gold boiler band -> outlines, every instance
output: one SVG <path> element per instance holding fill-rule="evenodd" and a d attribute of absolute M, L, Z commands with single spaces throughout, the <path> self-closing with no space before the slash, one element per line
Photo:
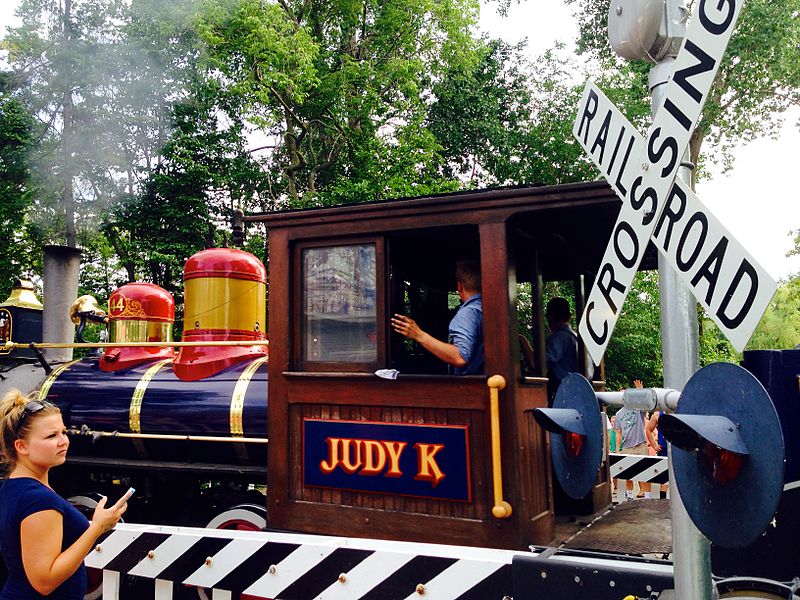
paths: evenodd
<path fill-rule="evenodd" d="M 244 369 L 235 386 L 232 396 L 230 410 L 230 429 L 231 435 L 239 437 L 244 436 L 243 425 L 243 408 L 246 395 L 249 384 L 252 378 L 259 368 L 268 361 L 268 357 L 263 357 L 254 361 Z"/>
<path fill-rule="evenodd" d="M 109 324 L 109 342 L 113 343 L 128 342 L 172 342 L 172 323 L 143 320 L 112 320 Z"/>
<path fill-rule="evenodd" d="M 265 331 L 266 322 L 266 284 L 254 281 L 214 277 L 204 277 L 186 280 L 185 285 L 184 316 L 184 331 L 218 329 L 216 330 Z"/>
<path fill-rule="evenodd" d="M 57 378 L 71 366 L 80 361 L 80 359 L 77 359 L 70 362 L 65 363 L 53 370 L 42 385 L 39 391 L 38 400 L 42 401 L 46 399 L 51 387 Z"/>
<path fill-rule="evenodd" d="M 157 373 L 160 370 L 166 365 L 172 362 L 172 358 L 160 361 L 149 367 L 137 384 L 133 393 L 129 410 L 129 428 L 132 433 L 141 433 L 141 411 L 144 394 L 150 382 Z"/>

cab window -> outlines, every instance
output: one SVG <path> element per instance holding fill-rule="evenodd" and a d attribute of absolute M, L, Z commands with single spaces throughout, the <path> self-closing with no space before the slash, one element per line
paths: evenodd
<path fill-rule="evenodd" d="M 300 248 L 301 280 L 300 318 L 301 336 L 300 361 L 307 370 L 327 370 L 333 366 L 338 370 L 358 370 L 376 367 L 379 359 L 378 314 L 379 310 L 378 255 L 377 242 L 370 242 Z"/>

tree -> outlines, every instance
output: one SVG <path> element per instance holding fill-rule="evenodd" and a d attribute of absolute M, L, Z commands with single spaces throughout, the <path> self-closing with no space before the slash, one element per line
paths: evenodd
<path fill-rule="evenodd" d="M 257 0 L 211 0 L 200 24 L 201 36 L 208 45 L 209 64 L 231 93 L 241 94 L 249 104 L 249 119 L 263 129 L 272 147 L 264 161 L 274 202 L 298 206 L 323 203 L 370 200 L 449 189 L 454 185 L 438 174 L 439 145 L 424 126 L 425 99 L 432 81 L 441 76 L 446 66 L 472 60 L 473 41 L 469 29 L 476 19 L 477 3 L 473 0 L 394 0 L 378 3 L 344 0 L 283 0 L 265 3 Z"/>
<path fill-rule="evenodd" d="M 797 51 L 800 40 L 800 0 L 749 0 L 744 3 L 737 25 L 721 63 L 702 115 L 690 141 L 690 159 L 695 165 L 700 161 L 703 145 L 707 140 L 713 149 L 713 160 L 720 160 L 727 169 L 732 165 L 731 149 L 736 145 L 763 135 L 775 135 L 782 123 L 782 115 L 787 108 L 800 103 L 800 55 Z M 590 54 L 600 60 L 606 69 L 642 69 L 648 67 L 643 63 L 626 64 L 614 56 L 607 39 L 608 0 L 565 0 L 575 6 L 580 25 L 579 52 Z M 697 0 L 691 0 L 687 3 L 692 7 Z"/>
<path fill-rule="evenodd" d="M 3 250 L 0 254 L 0 302 L 6 298 L 11 288 L 14 278 L 22 275 L 24 256 L 24 237 L 25 213 L 31 201 L 30 173 L 28 155 L 33 149 L 34 145 L 33 135 L 34 121 L 20 101 L 9 95 L 7 88 L 8 73 L 0 73 L 0 240 L 3 240 Z"/>
<path fill-rule="evenodd" d="M 480 187 L 512 181 L 520 183 L 520 155 L 528 136 L 528 129 L 531 125 L 531 83 L 521 56 L 522 46 L 511 46 L 499 40 L 484 40 L 477 47 L 477 61 L 450 65 L 446 70 L 442 79 L 434 84 L 432 90 L 433 99 L 428 118 L 429 127 L 442 146 L 443 154 L 448 162 L 444 170 L 447 176 L 465 178 L 469 185 Z"/>
<path fill-rule="evenodd" d="M 232 100 L 218 93 L 213 83 L 198 81 L 191 96 L 173 106 L 172 134 L 160 153 L 159 163 L 149 175 L 139 193 L 126 199 L 114 208 L 104 222 L 103 231 L 114 248 L 130 280 L 144 278 L 178 295 L 183 264 L 190 255 L 205 247 L 224 242 L 216 230 L 218 225 L 230 221 L 232 210 L 239 207 L 242 198 L 252 199 L 263 193 L 260 167 L 244 149 L 244 125 Z"/>
<path fill-rule="evenodd" d="M 67 0 L 61 4 L 42 0 L 21 0 L 18 12 L 23 26 L 11 30 L 2 45 L 8 49 L 17 95 L 38 119 L 36 135 L 41 141 L 38 153 L 31 158 L 39 191 L 30 215 L 47 241 L 74 245 L 82 241 L 90 245 L 105 212 L 121 198 L 137 195 L 161 159 L 161 149 L 170 135 L 170 111 L 172 103 L 187 98 L 187 88 L 197 71 L 199 53 L 192 30 L 195 13 L 192 0 L 176 0 L 167 5 L 157 0 Z"/>
<path fill-rule="evenodd" d="M 36 215 L 42 230 L 50 240 L 75 247 L 81 219 L 97 213 L 93 206 L 98 173 L 102 173 L 105 180 L 111 179 L 106 169 L 93 167 L 99 162 L 97 153 L 103 146 L 96 142 L 101 139 L 102 121 L 95 109 L 98 103 L 94 98 L 107 84 L 106 67 L 114 55 L 110 50 L 114 37 L 114 25 L 124 3 L 119 0 L 65 0 L 61 4 L 42 0 L 22 0 L 17 13 L 22 18 L 22 26 L 11 30 L 4 41 L 14 73 L 14 81 L 18 96 L 38 121 L 36 135 L 40 142 L 34 162 L 37 182 Z"/>
<path fill-rule="evenodd" d="M 605 356 L 607 389 L 615 390 L 631 387 L 634 379 L 641 379 L 647 387 L 663 386 L 663 368 L 660 349 L 661 343 L 658 279 L 657 271 L 641 271 L 635 276 L 632 286 L 621 312 Z"/>
<path fill-rule="evenodd" d="M 787 257 L 790 256 L 795 256 L 800 255 L 800 229 L 789 232 L 794 238 L 794 248 L 787 253 Z"/>
<path fill-rule="evenodd" d="M 789 281 L 782 283 L 779 287 L 768 308 L 747 345 L 747 350 L 770 349 L 788 349 L 795 348 L 800 342 L 800 277 L 795 277 Z"/>

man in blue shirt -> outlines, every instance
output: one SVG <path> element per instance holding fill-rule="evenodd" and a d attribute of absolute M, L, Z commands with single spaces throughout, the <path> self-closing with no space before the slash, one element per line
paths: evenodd
<path fill-rule="evenodd" d="M 394 330 L 404 336 L 416 341 L 435 356 L 449 365 L 452 373 L 457 375 L 482 374 L 484 369 L 484 350 L 482 324 L 482 305 L 480 268 L 478 261 L 458 261 L 456 268 L 456 276 L 458 293 L 462 303 L 449 325 L 448 342 L 441 341 L 420 329 L 416 322 L 409 317 L 396 314 L 391 320 Z"/>

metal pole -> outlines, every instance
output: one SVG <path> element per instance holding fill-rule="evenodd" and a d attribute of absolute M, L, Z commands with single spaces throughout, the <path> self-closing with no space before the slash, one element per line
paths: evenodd
<path fill-rule="evenodd" d="M 81 253 L 80 249 L 64 246 L 46 246 L 44 250 L 43 337 L 56 342 L 68 343 L 73 341 L 75 332 L 69 313 L 70 305 L 77 296 Z M 72 348 L 63 346 L 56 348 L 50 348 L 45 352 L 48 362 L 66 362 L 72 360 L 73 352 Z"/>
<path fill-rule="evenodd" d="M 683 389 L 690 377 L 699 369 L 697 310 L 697 303 L 671 267 L 659 253 L 659 267 L 660 321 L 665 388 Z M 675 597 L 679 600 L 713 600 L 713 588 L 711 573 L 710 543 L 696 528 L 687 514 L 676 486 L 672 464 L 672 447 L 668 450 L 671 487 L 671 506 L 673 562 L 675 586 Z M 675 57 L 669 56 L 658 63 L 650 70 L 651 108 L 653 117 L 663 102 L 665 85 L 674 69 Z M 684 158 L 677 176 L 691 184 L 691 168 Z"/>

